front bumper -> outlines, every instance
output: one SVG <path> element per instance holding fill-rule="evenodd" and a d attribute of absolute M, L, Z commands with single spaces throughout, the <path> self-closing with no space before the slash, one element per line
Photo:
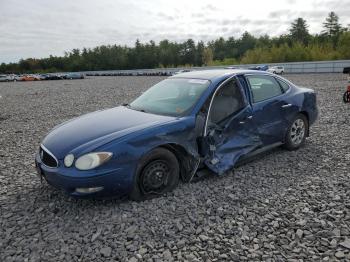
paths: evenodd
<path fill-rule="evenodd" d="M 57 168 L 48 167 L 43 164 L 38 153 L 35 157 L 35 164 L 39 177 L 46 180 L 48 184 L 56 188 L 64 191 L 68 194 L 75 197 L 86 197 L 90 196 L 97 197 L 118 196 L 122 196 L 127 194 L 131 191 L 133 182 L 132 168 L 126 166 L 113 169 L 94 171 L 80 171 L 73 168 L 67 168 L 59 165 Z M 95 188 L 98 187 L 102 187 L 103 189 L 97 192 L 89 193 L 81 193 L 76 191 L 77 188 Z M 84 172 L 88 176 L 84 177 Z"/>

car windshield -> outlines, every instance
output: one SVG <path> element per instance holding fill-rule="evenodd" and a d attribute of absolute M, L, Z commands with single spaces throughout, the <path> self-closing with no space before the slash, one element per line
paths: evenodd
<path fill-rule="evenodd" d="M 153 86 L 130 104 L 129 108 L 145 112 L 163 115 L 178 116 L 184 115 L 186 113 L 193 107 L 200 97 L 210 84 L 210 80 L 194 79 L 185 79 L 175 78 L 164 80 Z"/>

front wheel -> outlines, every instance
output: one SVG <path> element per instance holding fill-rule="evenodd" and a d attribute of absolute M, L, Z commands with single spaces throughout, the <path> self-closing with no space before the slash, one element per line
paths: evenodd
<path fill-rule="evenodd" d="M 163 194 L 172 191 L 177 185 L 179 181 L 179 173 L 180 173 L 178 160 L 175 155 L 171 152 L 164 148 L 156 148 L 150 152 L 141 160 L 136 172 L 134 182 L 133 188 L 131 194 L 129 195 L 131 199 L 138 201 L 149 199 Z"/>
<path fill-rule="evenodd" d="M 288 129 L 286 137 L 286 141 L 284 145 L 285 148 L 289 150 L 296 150 L 302 146 L 304 145 L 309 126 L 309 124 L 307 118 L 302 114 L 298 114 L 292 122 Z"/>
<path fill-rule="evenodd" d="M 344 103 L 350 103 L 350 91 L 346 91 L 343 96 L 343 99 Z"/>

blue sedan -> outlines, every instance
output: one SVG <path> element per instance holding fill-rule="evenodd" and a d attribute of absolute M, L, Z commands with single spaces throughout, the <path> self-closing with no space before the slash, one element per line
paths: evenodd
<path fill-rule="evenodd" d="M 53 186 L 63 190 L 72 196 L 83 197 L 88 196 L 101 197 L 115 195 L 127 195 L 136 200 L 144 200 L 170 191 L 175 188 L 180 180 L 188 182 L 195 178 L 199 168 L 208 169 L 219 176 L 233 169 L 237 163 L 263 151 L 282 145 L 289 150 L 295 150 L 303 146 L 311 125 L 316 121 L 318 113 L 315 92 L 310 89 L 297 86 L 282 77 L 261 71 L 224 69 L 219 70 L 193 71 L 173 76 L 156 84 L 131 103 L 114 108 L 90 113 L 56 126 L 43 140 L 35 159 L 38 174 Z"/>

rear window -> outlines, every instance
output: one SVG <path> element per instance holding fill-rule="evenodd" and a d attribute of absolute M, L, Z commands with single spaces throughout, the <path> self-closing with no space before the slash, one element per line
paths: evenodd
<path fill-rule="evenodd" d="M 277 81 L 280 85 L 284 92 L 286 92 L 290 87 L 287 83 L 282 80 L 281 80 L 277 78 L 276 81 L 277 79 Z"/>

